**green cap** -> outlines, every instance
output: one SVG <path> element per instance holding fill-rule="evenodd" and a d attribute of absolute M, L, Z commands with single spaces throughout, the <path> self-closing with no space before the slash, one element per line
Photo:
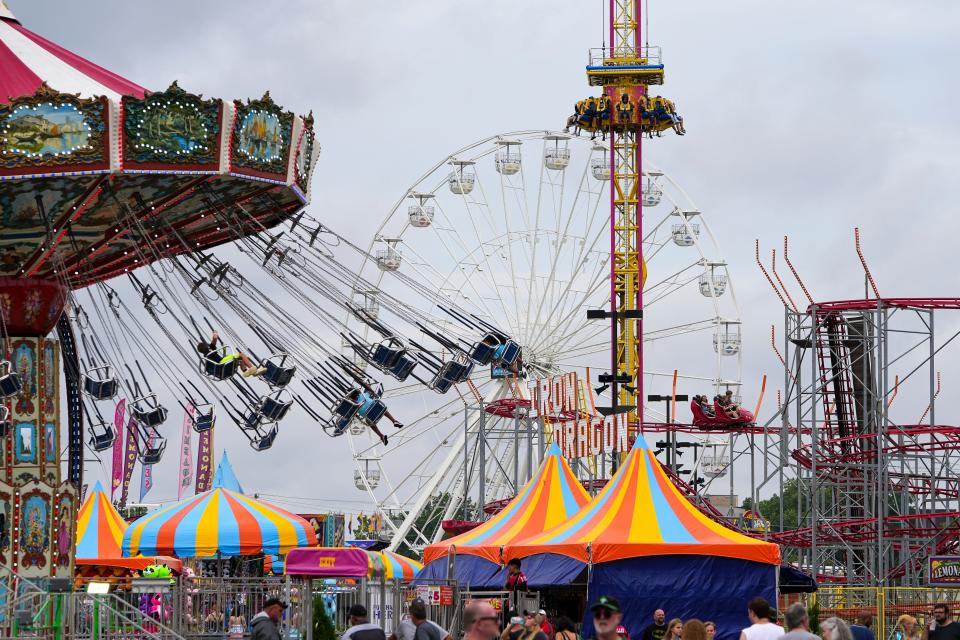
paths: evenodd
<path fill-rule="evenodd" d="M 619 602 L 614 598 L 606 596 L 601 596 L 590 608 L 591 612 L 598 609 L 606 609 L 612 612 L 621 612 Z"/>

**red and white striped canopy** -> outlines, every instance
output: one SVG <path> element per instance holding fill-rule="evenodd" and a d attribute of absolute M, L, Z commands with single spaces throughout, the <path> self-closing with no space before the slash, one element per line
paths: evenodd
<path fill-rule="evenodd" d="M 0 103 L 24 95 L 32 95 L 43 82 L 56 91 L 74 94 L 79 93 L 81 97 L 104 96 L 116 102 L 125 94 L 143 99 L 146 89 L 73 53 L 23 27 L 4 3 L 0 0 L 0 69 L 4 70 L 0 76 Z"/>

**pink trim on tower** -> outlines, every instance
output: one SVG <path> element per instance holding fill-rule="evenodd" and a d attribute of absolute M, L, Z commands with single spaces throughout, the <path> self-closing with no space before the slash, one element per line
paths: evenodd
<path fill-rule="evenodd" d="M 130 95 L 142 99 L 147 90 L 123 77 L 95 64 L 32 32 L 15 22 L 7 21 L 8 25 L 16 30 L 36 44 L 68 65 L 113 91 L 122 95 Z M 40 85 L 38 81 L 33 89 L 16 95 L 32 94 Z M 4 76 L 8 73 L 4 63 Z"/>
<path fill-rule="evenodd" d="M 29 67 L 22 62 L 4 42 L 0 39 L 0 68 L 2 72 L 0 76 L 0 102 L 6 102 L 15 97 L 32 94 L 40 87 L 42 80 Z"/>

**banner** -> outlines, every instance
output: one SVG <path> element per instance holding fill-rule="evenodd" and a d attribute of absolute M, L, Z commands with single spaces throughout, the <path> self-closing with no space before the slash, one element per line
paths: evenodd
<path fill-rule="evenodd" d="M 180 464 L 178 476 L 179 481 L 178 490 L 178 500 L 182 499 L 189 488 L 193 483 L 192 450 L 192 424 L 195 413 L 195 408 L 192 403 L 187 406 L 181 434 L 181 449 Z"/>
<path fill-rule="evenodd" d="M 123 471 L 123 445 L 126 399 L 120 399 L 116 407 L 114 425 L 115 439 L 113 445 L 112 455 L 111 484 L 111 502 L 115 493 L 122 483 Z"/>
<path fill-rule="evenodd" d="M 198 494 L 209 490 L 211 485 L 213 474 L 212 454 L 213 442 L 213 428 L 200 434 L 198 442 L 198 453 L 196 469 L 196 480 L 195 493 Z"/>
<path fill-rule="evenodd" d="M 145 495 L 149 492 L 153 485 L 152 474 L 152 465 L 142 465 L 140 488 L 140 495 L 139 502 L 143 502 Z M 155 439 L 152 435 L 148 438 L 147 449 L 154 447 Z"/>
<path fill-rule="evenodd" d="M 960 556 L 932 556 L 928 558 L 928 582 L 929 586 L 942 587 L 960 587 Z"/>
<path fill-rule="evenodd" d="M 130 481 L 132 476 L 137 458 L 137 432 L 135 420 L 131 417 L 128 423 L 126 431 L 126 445 L 124 451 L 122 486 L 120 502 L 121 508 L 126 506 Z"/>

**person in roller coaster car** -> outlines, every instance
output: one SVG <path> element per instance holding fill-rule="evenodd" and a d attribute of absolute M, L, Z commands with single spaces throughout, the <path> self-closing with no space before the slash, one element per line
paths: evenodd
<path fill-rule="evenodd" d="M 248 356 L 238 351 L 238 352 L 221 356 L 217 350 L 218 343 L 222 344 L 218 331 L 213 331 L 209 342 L 200 341 L 196 345 L 196 350 L 209 361 L 218 364 L 226 364 L 234 360 L 240 360 L 239 367 L 244 377 L 260 376 L 268 370 L 264 367 L 258 367 L 252 362 Z"/>

